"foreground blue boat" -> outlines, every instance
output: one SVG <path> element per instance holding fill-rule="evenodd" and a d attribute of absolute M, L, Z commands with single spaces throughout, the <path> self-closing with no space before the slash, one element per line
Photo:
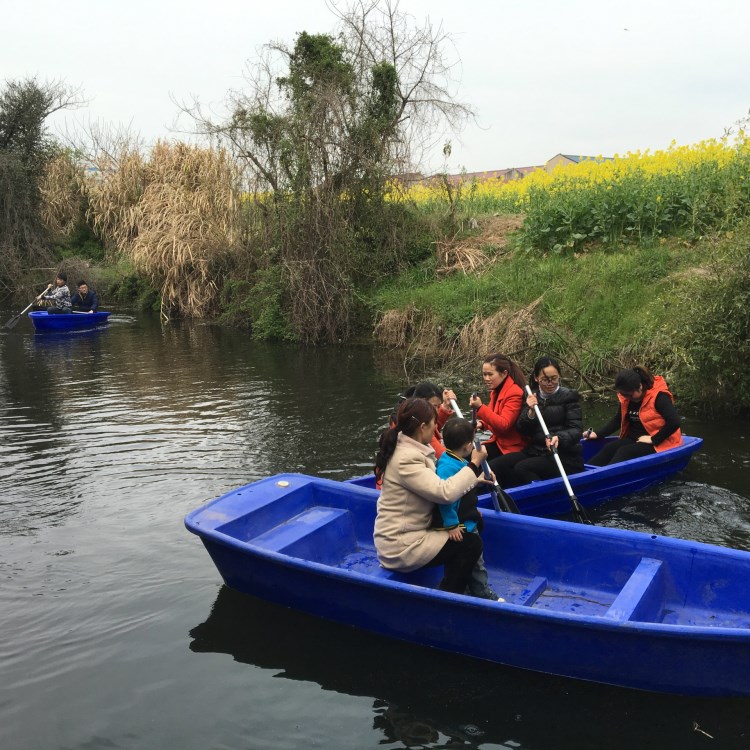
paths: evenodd
<path fill-rule="evenodd" d="M 618 497 L 641 490 L 669 478 L 686 467 L 692 455 L 704 443 L 701 438 L 683 435 L 683 444 L 674 449 L 604 467 L 597 467 L 585 464 L 585 471 L 569 475 L 569 480 L 576 497 L 584 507 L 593 507 Z M 514 499 L 521 513 L 535 516 L 552 517 L 569 513 L 571 509 L 570 501 L 561 477 L 507 489 L 507 493 Z M 593 441 L 582 441 L 585 462 L 597 453 L 607 442 L 616 437 Z M 346 480 L 359 486 L 375 488 L 375 477 L 371 475 Z M 487 509 L 492 507 L 489 495 L 482 495 L 479 504 Z"/>
<path fill-rule="evenodd" d="M 242 592 L 295 609 L 391 637 L 524 669 L 644 690 L 695 695 L 750 695 L 750 553 L 653 535 L 490 511 L 485 511 L 484 556 L 492 587 L 507 601 L 493 602 L 436 590 L 443 571 L 438 567 L 403 575 L 381 568 L 377 561 L 372 538 L 377 492 L 351 484 L 296 474 L 283 474 L 241 487 L 188 514 L 185 526 L 202 540 L 227 585 Z"/>
<path fill-rule="evenodd" d="M 29 316 L 36 330 L 58 332 L 93 328 L 107 323 L 110 312 L 104 311 L 99 311 L 92 313 L 76 312 L 68 313 L 56 313 L 50 314 L 46 310 L 29 312 Z"/>

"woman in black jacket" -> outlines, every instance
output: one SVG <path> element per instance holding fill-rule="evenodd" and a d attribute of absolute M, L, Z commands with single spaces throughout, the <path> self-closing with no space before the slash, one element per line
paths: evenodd
<path fill-rule="evenodd" d="M 492 466 L 502 487 L 511 487 L 560 476 L 551 449 L 555 447 L 567 474 L 584 471 L 583 455 L 581 444 L 583 421 L 578 391 L 561 386 L 561 373 L 559 363 L 551 357 L 541 357 L 536 363 L 529 383 L 533 394 L 528 396 L 516 424 L 518 432 L 530 438 L 530 445 L 520 452 L 507 454 L 494 462 Z M 547 440 L 535 412 L 534 406 L 539 407 L 552 439 Z"/>

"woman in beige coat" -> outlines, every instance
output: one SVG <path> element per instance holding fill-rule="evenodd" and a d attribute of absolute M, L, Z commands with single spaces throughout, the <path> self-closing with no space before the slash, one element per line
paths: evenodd
<path fill-rule="evenodd" d="M 472 452 L 470 464 L 445 481 L 436 475 L 433 449 L 429 445 L 434 434 L 436 417 L 435 409 L 425 399 L 411 398 L 403 402 L 399 409 L 395 426 L 383 433 L 376 461 L 376 476 L 383 479 L 374 529 L 374 542 L 379 561 L 384 568 L 406 572 L 428 566 L 445 565 L 445 571 L 439 589 L 464 594 L 474 566 L 482 552 L 481 538 L 476 534 L 464 534 L 459 542 L 451 540 L 447 530 L 431 528 L 434 504 L 451 504 L 477 485 L 481 462 L 487 455 L 484 448 Z"/>

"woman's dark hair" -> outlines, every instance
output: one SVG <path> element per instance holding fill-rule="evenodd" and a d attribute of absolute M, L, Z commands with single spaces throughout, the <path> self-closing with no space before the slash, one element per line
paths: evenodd
<path fill-rule="evenodd" d="M 63 272 L 60 272 L 56 274 L 56 278 L 59 278 L 64 281 L 62 282 L 67 282 L 67 274 Z"/>
<path fill-rule="evenodd" d="M 468 420 L 461 418 L 455 417 L 448 420 L 443 427 L 442 434 L 444 444 L 447 449 L 454 451 L 460 448 L 469 442 L 472 442 L 474 437 L 474 427 Z"/>
<path fill-rule="evenodd" d="M 498 373 L 507 371 L 515 383 L 523 389 L 526 384 L 526 380 L 520 367 L 512 360 L 504 354 L 495 353 L 489 355 L 484 358 L 483 362 L 492 365 Z"/>
<path fill-rule="evenodd" d="M 626 369 L 619 371 L 615 379 L 614 385 L 615 391 L 629 393 L 638 390 L 642 385 L 644 392 L 654 385 L 654 377 L 645 366 L 638 365 L 630 369 Z"/>
<path fill-rule="evenodd" d="M 428 423 L 436 418 L 435 411 L 432 405 L 426 399 L 413 397 L 405 400 L 398 409 L 394 426 L 385 430 L 381 435 L 379 443 L 379 450 L 376 456 L 375 473 L 378 480 L 382 477 L 388 462 L 395 451 L 399 431 L 410 437 L 413 436 L 421 425 Z"/>
<path fill-rule="evenodd" d="M 548 356 L 542 356 L 534 363 L 532 375 L 530 377 L 530 384 L 532 388 L 539 385 L 538 377 L 543 370 L 548 367 L 554 367 L 561 376 L 561 369 L 559 364 L 556 359 Z"/>
<path fill-rule="evenodd" d="M 429 400 L 430 398 L 437 397 L 442 401 L 443 395 L 443 390 L 433 383 L 428 381 L 424 381 L 408 388 L 404 393 L 405 398 L 415 397 Z"/>
<path fill-rule="evenodd" d="M 390 417 L 390 423 L 392 427 L 396 424 L 398 411 L 402 403 L 409 398 L 420 398 L 428 400 L 434 397 L 438 397 L 442 402 L 442 389 L 433 383 L 426 381 L 415 385 L 409 386 L 399 398 Z"/>

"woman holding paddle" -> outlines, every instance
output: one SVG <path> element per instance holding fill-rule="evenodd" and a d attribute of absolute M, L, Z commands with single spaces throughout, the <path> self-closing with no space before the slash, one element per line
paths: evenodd
<path fill-rule="evenodd" d="M 566 473 L 576 473 L 584 470 L 583 455 L 580 443 L 583 429 L 582 413 L 578 391 L 561 385 L 561 368 L 553 357 L 543 356 L 535 363 L 530 381 L 531 393 L 526 399 L 516 424 L 518 431 L 529 438 L 530 444 L 521 451 L 504 455 L 495 461 L 493 468 L 502 487 L 512 487 L 559 476 L 559 470 L 554 459 L 553 449 L 556 449 Z M 539 407 L 549 434 L 549 439 L 537 416 L 535 407 Z"/>
<path fill-rule="evenodd" d="M 526 380 L 519 366 L 504 354 L 496 353 L 486 356 L 482 365 L 482 377 L 490 394 L 489 405 L 485 405 L 477 394 L 472 395 L 469 402 L 472 409 L 476 409 L 476 415 L 482 426 L 492 432 L 492 437 L 485 445 L 487 449 L 490 466 L 494 472 L 493 461 L 504 454 L 521 451 L 528 443 L 528 439 L 517 431 L 516 423 L 523 406 L 523 390 Z"/>
<path fill-rule="evenodd" d="M 482 481 L 479 477 L 481 461 L 486 457 L 486 450 L 473 449 L 469 463 L 447 479 L 441 479 L 436 472 L 434 452 L 430 445 L 436 427 L 436 414 L 432 404 L 421 398 L 408 398 L 399 407 L 395 425 L 382 434 L 375 469 L 376 477 L 382 480 L 382 489 L 377 505 L 377 515 L 374 527 L 374 542 L 380 564 L 387 569 L 408 572 L 425 567 L 444 565 L 444 575 L 440 585 L 441 590 L 463 594 L 469 583 L 473 569 L 482 552 L 482 539 L 476 534 L 463 534 L 460 539 L 452 539 L 449 530 L 432 528 L 434 504 L 448 505 L 455 502 Z"/>
<path fill-rule="evenodd" d="M 618 410 L 609 422 L 596 431 L 588 430 L 584 435 L 585 440 L 593 440 L 607 435 L 620 428 L 619 438 L 604 447 L 587 463 L 597 466 L 605 466 L 667 450 L 682 444 L 679 415 L 674 406 L 674 399 L 662 377 L 652 375 L 644 365 L 618 372 L 614 385 L 620 404 Z"/>
<path fill-rule="evenodd" d="M 430 381 L 424 381 L 408 388 L 400 398 L 390 418 L 390 427 L 394 426 L 396 422 L 396 415 L 399 407 L 403 401 L 409 398 L 421 398 L 426 400 L 434 407 L 436 414 L 436 423 L 435 432 L 430 444 L 434 451 L 436 458 L 440 457 L 445 450 L 442 440 L 442 428 L 450 417 L 455 416 L 450 404 L 451 399 L 456 400 L 456 394 L 450 389 L 442 389 Z"/>
<path fill-rule="evenodd" d="M 53 300 L 52 306 L 48 308 L 48 313 L 72 313 L 71 296 L 67 284 L 67 276 L 64 272 L 60 272 L 55 279 L 55 286 L 49 284 L 47 288 L 46 293 L 42 295 L 43 299 Z"/>

